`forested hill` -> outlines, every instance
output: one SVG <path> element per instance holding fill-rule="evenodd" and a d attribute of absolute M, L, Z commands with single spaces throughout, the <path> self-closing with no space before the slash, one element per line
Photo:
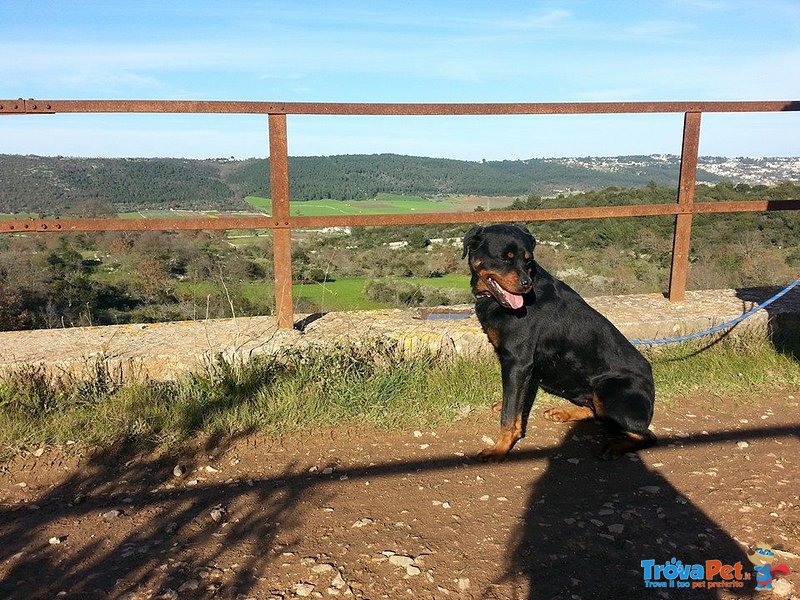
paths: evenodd
<path fill-rule="evenodd" d="M 105 159 L 0 155 L 0 213 L 19 212 L 86 215 L 147 209 L 244 210 L 248 208 L 242 199 L 249 195 L 269 196 L 269 159 L 232 160 L 222 159 L 197 160 L 179 159 Z M 518 196 L 541 195 L 615 187 L 641 187 L 650 182 L 667 185 L 677 184 L 678 158 L 674 156 L 641 156 L 575 159 L 534 159 L 522 161 L 490 161 L 476 162 L 382 154 L 290 158 L 291 197 L 295 200 L 337 199 L 348 200 L 372 198 L 380 192 L 412 195 L 459 194 Z M 719 171 L 727 159 L 711 158 L 700 162 L 698 181 L 712 183 L 725 179 L 736 182 L 736 169 L 730 178 Z M 768 173 L 773 162 L 755 167 Z"/>
<path fill-rule="evenodd" d="M 76 214 L 84 216 L 139 210 L 144 208 L 225 209 L 245 209 L 246 205 L 223 179 L 223 165 L 216 161 L 173 159 L 107 159 L 0 155 L 0 213 Z"/>
<path fill-rule="evenodd" d="M 578 190 L 600 189 L 610 186 L 642 186 L 652 180 L 663 185 L 677 182 L 677 160 L 651 165 L 649 169 L 624 168 L 614 171 L 600 171 L 581 165 L 567 165 L 550 159 L 534 159 L 522 161 L 494 161 L 476 162 L 386 154 L 376 155 L 344 155 L 324 157 L 290 157 L 291 198 L 304 200 L 329 199 L 354 200 L 372 198 L 381 193 L 429 195 L 438 194 L 462 194 L 520 196 L 532 194 L 548 194 L 567 189 Z M 264 175 L 269 169 L 269 160 L 254 160 L 232 173 L 228 180 L 247 195 L 269 196 L 269 184 Z M 705 180 L 711 182 L 719 179 L 707 172 Z"/>

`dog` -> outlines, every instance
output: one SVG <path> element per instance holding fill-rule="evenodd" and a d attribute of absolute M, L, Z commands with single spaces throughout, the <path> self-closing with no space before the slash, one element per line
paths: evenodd
<path fill-rule="evenodd" d="M 548 409 L 543 415 L 552 421 L 563 422 L 600 419 L 616 434 L 600 454 L 603 459 L 612 459 L 655 444 L 656 438 L 649 429 L 653 414 L 655 388 L 650 364 L 611 322 L 587 304 L 579 294 L 541 267 L 534 258 L 536 240 L 527 228 L 515 225 L 497 224 L 472 227 L 464 236 L 462 258 L 468 259 L 477 316 L 500 362 L 503 392 L 500 439 L 493 445 L 482 450 L 477 458 L 485 462 L 501 462 L 523 435 L 538 388 L 571 401 L 575 406 Z"/>

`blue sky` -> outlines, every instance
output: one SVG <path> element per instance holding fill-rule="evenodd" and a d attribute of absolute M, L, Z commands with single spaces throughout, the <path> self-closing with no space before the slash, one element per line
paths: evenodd
<path fill-rule="evenodd" d="M 580 1 L 326 1 L 259 2 L 186 0 L 81 2 L 41 0 L 31 3 L 0 0 L 0 98 L 79 99 L 161 99 L 399 102 L 520 102 L 701 100 L 800 100 L 800 2 L 795 0 Z M 565 156 L 679 153 L 682 115 L 616 116 L 435 117 L 289 117 L 290 155 L 392 152 L 473 160 Z M 0 152 L 92 156 L 264 157 L 267 145 L 265 116 L 40 115 L 0 117 Z M 715 155 L 800 155 L 800 113 L 704 115 L 700 153 Z"/>

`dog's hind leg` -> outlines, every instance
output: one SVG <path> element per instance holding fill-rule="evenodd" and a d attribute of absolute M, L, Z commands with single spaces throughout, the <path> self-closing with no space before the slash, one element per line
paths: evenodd
<path fill-rule="evenodd" d="M 556 407 L 548 409 L 543 413 L 544 417 L 552 421 L 559 422 L 566 422 L 588 420 L 595 418 L 595 414 L 592 408 L 587 406 L 574 406 Z"/>
<path fill-rule="evenodd" d="M 623 376 L 606 379 L 598 385 L 593 400 L 595 412 L 615 433 L 615 438 L 604 447 L 601 456 L 604 460 L 616 459 L 627 453 L 653 446 L 657 440 L 649 428 L 653 413 L 654 390 L 651 382 L 637 378 Z"/>

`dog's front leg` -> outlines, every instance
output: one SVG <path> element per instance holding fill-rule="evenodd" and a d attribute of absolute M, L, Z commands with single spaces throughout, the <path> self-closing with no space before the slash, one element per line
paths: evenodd
<path fill-rule="evenodd" d="M 503 399 L 501 413 L 501 427 L 500 438 L 495 444 L 484 449 L 477 456 L 478 460 L 485 462 L 499 462 L 503 460 L 519 439 L 523 437 L 527 420 L 537 389 L 534 378 L 532 366 L 522 364 L 515 360 L 501 359 L 501 366 L 503 390 Z"/>

